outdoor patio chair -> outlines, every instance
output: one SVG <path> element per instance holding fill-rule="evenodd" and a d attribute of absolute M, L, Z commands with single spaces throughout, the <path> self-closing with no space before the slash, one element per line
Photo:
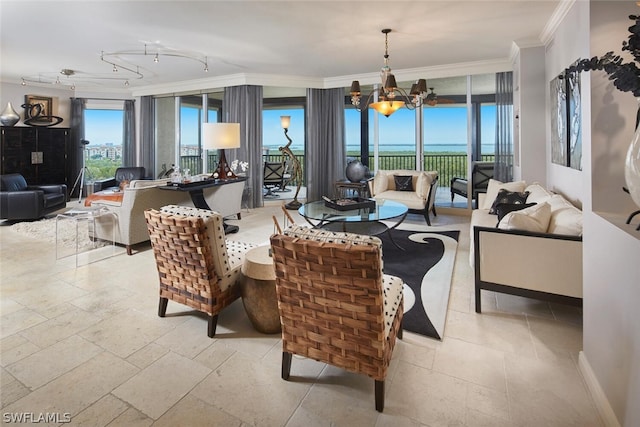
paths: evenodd
<path fill-rule="evenodd" d="M 265 190 L 264 197 L 280 197 L 275 192 L 281 189 L 285 184 L 285 180 L 284 176 L 285 172 L 285 162 L 264 162 L 264 172 L 263 185 Z"/>

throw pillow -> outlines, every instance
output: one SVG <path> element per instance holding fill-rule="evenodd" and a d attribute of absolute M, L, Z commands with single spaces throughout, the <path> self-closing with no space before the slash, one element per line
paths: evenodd
<path fill-rule="evenodd" d="M 526 203 L 524 204 L 520 203 L 516 204 L 506 203 L 499 203 L 496 207 L 496 213 L 498 217 L 498 224 L 508 213 L 525 209 L 530 207 L 536 205 L 536 203 Z"/>
<path fill-rule="evenodd" d="M 413 177 L 410 175 L 394 175 L 394 179 L 396 191 L 414 191 L 412 180 Z"/>
<path fill-rule="evenodd" d="M 119 187 L 120 190 L 124 190 L 124 189 L 129 187 L 129 182 L 128 180 L 124 180 L 120 182 Z"/>
<path fill-rule="evenodd" d="M 551 214 L 551 209 L 549 204 L 544 202 L 525 209 L 508 213 L 498 224 L 498 228 L 506 230 L 522 230 L 542 233 L 546 233 L 549 225 Z"/>
<path fill-rule="evenodd" d="M 496 214 L 496 206 L 499 204 L 525 204 L 527 200 L 528 192 L 518 192 L 510 191 L 505 189 L 501 189 L 495 199 L 489 211 L 489 214 Z"/>
<path fill-rule="evenodd" d="M 524 181 L 520 181 L 504 183 L 490 178 L 487 188 L 486 196 L 484 200 L 483 206 L 479 207 L 481 209 L 490 209 L 493 203 L 497 196 L 500 189 L 504 189 L 515 192 L 524 192 L 526 183 Z"/>

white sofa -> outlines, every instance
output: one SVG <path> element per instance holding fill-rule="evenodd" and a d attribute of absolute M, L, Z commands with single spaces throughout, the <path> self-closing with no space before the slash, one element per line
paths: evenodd
<path fill-rule="evenodd" d="M 438 173 L 434 171 L 396 170 L 378 170 L 374 177 L 368 181 L 371 197 L 377 200 L 391 200 L 405 204 L 409 208 L 409 212 L 423 214 L 428 225 L 431 225 L 429 214 L 430 210 L 435 217 L 437 215 L 434 204 L 438 181 Z M 412 191 L 398 191 L 396 185 L 395 176 L 412 176 Z"/>
<path fill-rule="evenodd" d="M 491 179 L 486 195 L 480 192 L 478 206 L 472 213 L 470 229 L 471 235 L 470 262 L 475 272 L 475 294 L 476 312 L 481 313 L 481 289 L 573 305 L 582 306 L 582 212 L 560 195 L 551 193 L 536 183 L 528 185 L 523 181 L 504 184 Z M 516 192 L 528 192 L 526 203 L 537 203 L 531 207 L 506 214 L 498 225 L 498 216 L 488 213 L 501 188 Z"/>

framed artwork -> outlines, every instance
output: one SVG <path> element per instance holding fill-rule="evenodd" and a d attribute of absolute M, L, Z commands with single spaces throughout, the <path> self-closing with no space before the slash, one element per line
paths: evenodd
<path fill-rule="evenodd" d="M 550 84 L 551 128 L 551 159 L 553 163 L 565 166 L 567 165 L 567 103 L 566 82 L 562 74 L 552 80 Z"/>
<path fill-rule="evenodd" d="M 580 78 L 578 73 L 570 73 L 566 74 L 568 101 L 568 123 L 569 127 L 568 138 L 568 166 L 574 169 L 582 170 L 582 149 L 581 126 L 581 95 Z"/>
<path fill-rule="evenodd" d="M 53 107 L 53 98 L 35 95 L 25 95 L 25 119 L 33 119 L 38 118 L 38 121 L 51 122 L 53 113 L 52 109 Z"/>

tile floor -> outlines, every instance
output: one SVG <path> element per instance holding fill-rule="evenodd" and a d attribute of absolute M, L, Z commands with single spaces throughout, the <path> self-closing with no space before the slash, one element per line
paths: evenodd
<path fill-rule="evenodd" d="M 9 414 L 69 414 L 72 426 L 530 426 L 602 426 L 576 363 L 582 341 L 581 312 L 574 308 L 488 292 L 483 295 L 483 314 L 477 315 L 473 308 L 473 275 L 468 263 L 468 218 L 441 214 L 433 221 L 434 229 L 462 229 L 456 262 L 444 340 L 438 341 L 406 332 L 396 348 L 387 381 L 385 412 L 380 414 L 374 410 L 373 380 L 312 361 L 294 357 L 290 382 L 280 379 L 281 345 L 279 335 L 262 335 L 252 329 L 240 300 L 220 315 L 216 339 L 208 339 L 206 319 L 170 301 L 166 318 L 157 317 L 157 275 L 150 246 L 142 244 L 133 256 L 120 255 L 76 269 L 72 260 L 55 260 L 54 246 L 21 236 L 0 225 L 0 356 L 2 423 L 7 423 Z M 277 201 L 264 208 L 243 212 L 239 233 L 229 238 L 264 244 L 273 230 L 271 214 L 282 218 Z M 424 224 L 423 217 L 410 215 L 407 223 Z"/>

